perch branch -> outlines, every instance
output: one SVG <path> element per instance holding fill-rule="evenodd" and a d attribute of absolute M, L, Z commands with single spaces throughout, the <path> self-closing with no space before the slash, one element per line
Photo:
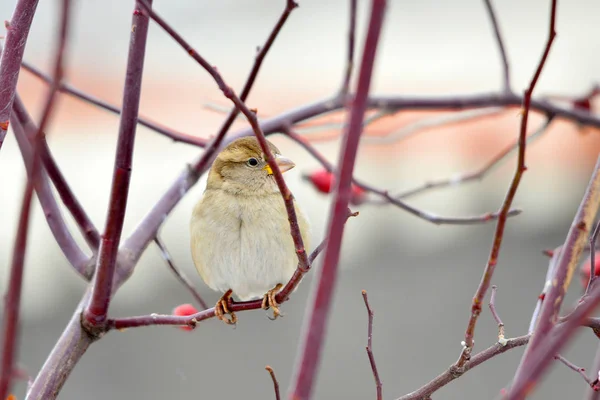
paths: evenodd
<path fill-rule="evenodd" d="M 544 66 L 553 42 L 555 35 L 556 0 L 553 0 L 549 25 L 549 36 L 542 56 L 528 89 L 524 92 L 523 111 L 519 135 L 519 146 L 517 167 L 512 181 L 503 203 L 497 224 L 492 247 L 490 254 L 482 279 L 473 299 L 471 309 L 471 313 L 464 338 L 464 345 L 460 356 L 456 363 L 456 368 L 461 368 L 469 358 L 474 344 L 474 336 L 476 324 L 481 311 L 481 305 L 491 281 L 497 263 L 505 229 L 507 216 L 523 174 L 526 170 L 525 159 L 527 123 L 528 119 L 532 94 Z"/>
<path fill-rule="evenodd" d="M 7 31 L 5 43 L 5 48 L 0 57 L 0 102 L 0 150 L 7 132 L 19 75 L 21 60 L 22 60 L 31 24 L 38 4 L 38 0 L 18 0 L 15 7 L 11 20 L 7 25 Z"/>
<path fill-rule="evenodd" d="M 372 338 L 373 322 L 374 314 L 369 304 L 366 290 L 362 290 L 362 295 L 368 315 L 368 338 L 367 342 L 366 351 L 368 356 L 376 386 L 376 400 L 382 400 L 383 396 L 382 391 L 382 383 L 380 379 L 372 349 Z"/>
<path fill-rule="evenodd" d="M 161 238 L 157 235 L 154 240 L 154 241 L 159 249 L 162 257 L 180 282 L 190 293 L 201 307 L 205 310 L 209 307 L 202 298 L 191 282 L 183 272 L 175 264 L 169 252 Z"/>
<path fill-rule="evenodd" d="M 379 39 L 384 19 L 386 4 L 386 0 L 372 0 L 370 18 L 359 73 L 356 93 L 352 101 L 347 126 L 344 133 L 342 146 L 338 162 L 339 168 L 336 178 L 337 183 L 328 228 L 328 243 L 326 248 L 322 267 L 318 270 L 314 288 L 308 304 L 303 324 L 304 331 L 296 361 L 295 374 L 289 389 L 290 397 L 299 400 L 310 398 L 318 368 L 336 281 L 343 233 L 348 211 L 348 204 L 351 197 L 351 184 L 363 123 Z"/>
<path fill-rule="evenodd" d="M 132 19 L 132 25 L 125 83 L 123 91 L 123 110 L 121 115 L 108 212 L 103 236 L 100 244 L 93 283 L 93 289 L 90 302 L 84 311 L 83 320 L 86 329 L 92 329 L 102 325 L 106 320 L 111 297 L 119 243 L 121 236 L 126 209 L 131 176 L 133 152 L 135 140 L 137 116 L 138 116 L 147 35 L 149 22 L 148 17 L 138 9 L 140 3 L 138 0 Z"/>

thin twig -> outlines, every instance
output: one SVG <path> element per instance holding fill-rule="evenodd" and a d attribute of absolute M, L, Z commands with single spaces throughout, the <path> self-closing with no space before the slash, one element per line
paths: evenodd
<path fill-rule="evenodd" d="M 589 291 L 596 278 L 596 266 L 595 262 L 596 250 L 596 245 L 599 233 L 600 233 L 600 221 L 596 225 L 596 226 L 590 239 L 589 248 L 590 246 L 590 275 L 587 287 L 585 293 L 586 295 Z"/>
<path fill-rule="evenodd" d="M 170 253 L 161 238 L 157 235 L 154 240 L 156 244 L 160 251 L 162 257 L 180 282 L 183 284 L 190 293 L 201 306 L 205 311 L 208 307 L 207 303 L 202 299 L 202 298 L 196 289 L 191 282 L 183 272 L 177 267 L 172 258 Z"/>
<path fill-rule="evenodd" d="M 600 398 L 600 342 L 597 346 L 596 354 L 592 363 L 592 367 L 590 369 L 593 375 L 592 385 L 586 392 L 586 397 L 585 395 L 586 400 L 599 400 Z"/>
<path fill-rule="evenodd" d="M 147 128 L 163 135 L 171 139 L 176 142 L 184 143 L 196 146 L 201 148 L 206 146 L 207 140 L 202 138 L 196 137 L 192 135 L 177 131 L 161 125 L 139 115 L 137 123 Z M 120 116 L 121 109 L 116 106 L 87 93 L 67 83 L 63 83 L 59 89 L 60 92 L 68 94 L 83 101 L 94 105 L 100 108 L 111 112 Z M 30 73 L 34 76 L 47 83 L 51 83 L 51 78 L 45 74 L 40 70 L 27 62 L 23 61 L 21 65 L 23 69 Z"/>
<path fill-rule="evenodd" d="M 579 367 L 569 361 L 561 355 L 559 354 L 558 354 L 554 356 L 554 358 L 562 363 L 570 369 L 578 373 L 590 387 L 594 387 L 593 381 L 589 379 L 585 373 L 585 368 Z"/>
<path fill-rule="evenodd" d="M 304 331 L 297 357 L 294 377 L 290 386 L 290 397 L 299 400 L 310 399 L 319 365 L 327 323 L 337 277 L 341 246 L 345 223 L 348 213 L 348 203 L 351 196 L 351 184 L 363 123 L 379 39 L 385 14 L 386 0 L 372 0 L 371 5 L 370 18 L 358 78 L 356 93 L 353 99 L 338 162 L 339 169 L 336 175 L 336 189 L 330 215 L 327 237 L 329 241 L 325 251 L 323 264 L 318 271 L 303 323 Z"/>
<path fill-rule="evenodd" d="M 491 287 L 491 295 L 489 305 L 490 310 L 493 317 L 498 325 L 498 340 L 501 344 L 505 339 L 504 324 L 500 318 L 495 306 L 497 288 L 496 284 Z"/>
<path fill-rule="evenodd" d="M 277 380 L 273 369 L 268 364 L 265 368 L 269 373 L 273 382 L 275 395 L 276 400 L 280 400 L 281 397 L 280 396 L 279 384 Z"/>
<path fill-rule="evenodd" d="M 471 313 L 464 337 L 465 344 L 457 362 L 455 363 L 456 367 L 461 368 L 469 358 L 474 344 L 474 337 L 476 324 L 481 311 L 483 299 L 491 282 L 491 280 L 497 264 L 506 224 L 507 216 L 521 180 L 523 174 L 526 170 L 525 159 L 527 125 L 530 108 L 531 96 L 545 64 L 547 58 L 556 34 L 555 30 L 556 0 L 553 0 L 549 26 L 549 36 L 543 54 L 533 77 L 528 88 L 524 93 L 523 110 L 519 135 L 519 146 L 517 166 L 511 183 L 502 206 L 498 220 L 492 246 L 486 267 L 485 268 L 482 279 L 473 298 L 471 309 Z"/>
<path fill-rule="evenodd" d="M 382 391 L 382 383 L 380 379 L 372 349 L 372 338 L 373 322 L 374 314 L 369 304 L 366 290 L 362 290 L 362 295 L 368 315 L 368 339 L 367 343 L 366 350 L 368 356 L 376 386 L 376 400 L 382 400 L 383 396 Z"/>
<path fill-rule="evenodd" d="M 453 186 L 466 183 L 471 181 L 483 179 L 491 170 L 502 162 L 510 154 L 519 147 L 519 140 L 517 139 L 501 151 L 480 168 L 471 172 L 461 174 L 457 176 L 427 182 L 412 189 L 403 192 L 394 196 L 396 199 L 405 199 L 430 190 L 444 187 Z M 553 116 L 549 116 L 545 123 L 527 138 L 527 144 L 540 137 L 545 133 L 553 120 Z"/>
<path fill-rule="evenodd" d="M 341 87 L 338 95 L 345 98 L 349 92 L 350 85 L 354 64 L 355 41 L 357 5 L 357 0 L 350 0 L 349 13 L 348 40 L 347 38 L 347 57 L 344 72 L 344 76 Z"/>
<path fill-rule="evenodd" d="M 443 224 L 466 225 L 485 223 L 498 218 L 499 213 L 487 213 L 479 216 L 457 217 L 443 217 L 417 208 L 408 204 L 402 200 L 390 195 L 388 191 L 379 189 L 363 181 L 352 178 L 352 183 L 358 187 L 381 198 L 383 202 L 391 204 L 400 208 L 419 218 L 438 225 Z M 328 171 L 335 173 L 336 171 L 332 164 L 300 135 L 296 133 L 287 126 L 284 130 L 284 134 L 300 145 Z M 506 216 L 515 216 L 520 214 L 522 210 L 516 209 L 511 209 Z"/>
<path fill-rule="evenodd" d="M 39 155 L 39 141 L 45 127 L 49 120 L 53 110 L 58 87 L 63 77 L 63 65 L 69 30 L 69 23 L 71 4 L 70 0 L 63 0 L 60 15 L 60 20 L 57 45 L 55 56 L 53 72 L 53 82 L 47 95 L 44 104 L 38 129 L 32 140 L 33 145 L 31 165 L 31 169 L 25 186 L 12 258 L 9 281 L 5 301 L 2 347 L 2 358 L 0 366 L 0 400 L 8 396 L 13 375 L 18 335 L 18 326 L 25 257 L 27 245 L 31 205 L 35 185 L 39 183 L 38 177 L 41 173 L 41 161 Z M 9 116 L 15 94 L 14 87 L 10 99 L 7 117 Z M 34 10 L 28 10 L 32 18 L 36 3 L 32 5 Z M 3 52 L 9 52 L 8 44 Z M 23 28 L 28 31 L 29 25 Z"/>
<path fill-rule="evenodd" d="M 138 10 L 140 2 L 138 1 L 132 17 L 132 26 L 136 26 L 131 30 L 129 51 L 125 83 L 123 91 L 123 110 L 121 114 L 110 196 L 104 233 L 100 244 L 93 283 L 92 298 L 83 315 L 84 327 L 94 334 L 93 330 L 103 325 L 106 320 L 112 294 L 114 274 L 116 267 L 117 254 L 123 226 L 127 202 L 132 169 L 132 163 L 141 91 L 141 86 L 149 21 L 149 17 Z"/>
<path fill-rule="evenodd" d="M 497 19 L 496 14 L 492 5 L 491 0 L 484 0 L 485 2 L 487 12 L 490 19 L 492 23 L 497 46 L 501 56 L 503 65 L 503 90 L 507 93 L 511 93 L 510 80 L 510 69 L 507 55 Z"/>
<path fill-rule="evenodd" d="M 31 24 L 37 8 L 38 0 L 18 0 L 15 7 L 11 21 L 7 25 L 7 32 L 5 42 L 5 48 L 0 58 L 0 150 L 7 132 L 18 80 L 20 70 L 20 66 L 23 56 Z"/>

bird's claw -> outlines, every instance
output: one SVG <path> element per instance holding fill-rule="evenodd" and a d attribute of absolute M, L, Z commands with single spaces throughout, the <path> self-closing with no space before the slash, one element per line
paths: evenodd
<path fill-rule="evenodd" d="M 272 307 L 273 313 L 273 317 L 267 317 L 272 320 L 276 320 L 279 316 L 283 316 L 279 308 L 279 305 L 276 300 L 275 297 L 279 291 L 283 286 L 282 284 L 277 284 L 274 288 L 270 290 L 264 295 L 262 303 L 262 309 L 267 310 Z"/>
<path fill-rule="evenodd" d="M 229 303 L 231 299 L 232 291 L 230 288 L 219 300 L 215 306 L 215 316 L 220 320 L 225 323 L 229 325 L 235 325 L 237 322 L 237 318 L 236 314 L 229 309 Z M 225 315 L 230 315 L 230 318 L 229 318 Z"/>

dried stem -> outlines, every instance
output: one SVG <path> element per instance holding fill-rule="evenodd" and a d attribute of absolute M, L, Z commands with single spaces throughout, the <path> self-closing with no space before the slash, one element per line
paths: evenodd
<path fill-rule="evenodd" d="M 138 123 L 145 127 L 161 134 L 171 139 L 176 142 L 184 143 L 200 147 L 206 146 L 207 140 L 174 130 L 151 121 L 144 117 L 138 116 Z M 70 95 L 81 100 L 118 115 L 121 113 L 121 109 L 116 106 L 87 93 L 67 83 L 64 83 L 60 86 L 59 91 Z M 27 62 L 23 61 L 21 65 L 23 69 L 29 72 L 36 77 L 47 83 L 51 83 L 51 78 L 35 67 Z"/>
<path fill-rule="evenodd" d="M 162 257 L 175 275 L 182 285 L 186 287 L 190 293 L 201 306 L 205 311 L 208 307 L 207 303 L 202 299 L 202 298 L 191 282 L 183 272 L 175 264 L 169 252 L 161 238 L 157 235 L 154 240 L 160 251 Z"/>
<path fill-rule="evenodd" d="M 4 50 L 0 58 L 0 94 L 0 150 L 7 132 L 18 80 L 20 70 L 20 66 L 23 56 L 31 24 L 38 4 L 38 0 L 18 0 L 15 7 L 11 20 L 8 24 Z"/>
<path fill-rule="evenodd" d="M 496 43 L 502 59 L 503 67 L 503 90 L 507 93 L 511 93 L 510 80 L 510 69 L 508 59 L 505 48 L 502 36 L 500 31 L 499 24 L 497 20 L 495 11 L 492 5 L 491 0 L 484 0 L 485 2 L 487 12 L 493 26 Z"/>
<path fill-rule="evenodd" d="M 375 382 L 376 388 L 376 400 L 382 400 L 383 396 L 382 391 L 382 383 L 380 379 L 372 349 L 372 338 L 373 322 L 374 314 L 369 304 L 366 290 L 362 290 L 362 295 L 368 315 L 368 339 L 366 349 Z"/>
<path fill-rule="evenodd" d="M 501 344 L 505 339 L 504 324 L 500 318 L 496 310 L 495 303 L 496 298 L 497 286 L 493 285 L 491 288 L 491 295 L 489 305 L 489 307 L 493 317 L 498 325 L 498 340 Z"/>
<path fill-rule="evenodd" d="M 596 278 L 596 266 L 595 262 L 596 250 L 596 245 L 599 233 L 600 233 L 600 221 L 596 225 L 596 226 L 590 239 L 590 245 L 589 243 L 590 251 L 590 275 L 587 287 L 585 293 L 587 294 L 590 290 L 590 289 Z"/>
<path fill-rule="evenodd" d="M 354 63 L 355 44 L 356 28 L 357 0 L 350 0 L 349 13 L 349 25 L 348 29 L 347 52 L 347 56 L 343 79 L 339 94 L 340 97 L 344 98 L 348 95 L 351 81 Z"/>
<path fill-rule="evenodd" d="M 140 4 L 138 0 L 132 19 L 132 26 L 126 75 L 123 93 L 123 110 L 121 115 L 109 205 L 104 233 L 100 244 L 93 283 L 93 290 L 90 302 L 86 308 L 83 315 L 85 327 L 88 329 L 97 328 L 105 323 L 111 298 L 118 250 L 126 210 L 132 167 L 132 162 L 141 90 L 142 77 L 149 20 L 138 8 Z"/>
<path fill-rule="evenodd" d="M 595 168 L 583 198 L 561 250 L 553 281 L 557 283 L 552 285 L 545 299 L 533 338 L 539 343 L 535 347 L 528 346 L 515 376 L 508 398 L 513 400 L 519 398 L 534 388 L 538 379 L 547 367 L 549 358 L 558 353 L 579 326 L 586 318 L 600 301 L 600 285 L 594 285 L 588 295 L 581 300 L 575 309 L 559 327 L 554 327 L 555 318 L 554 313 L 559 309 L 563 299 L 560 293 L 565 293 L 574 272 L 577 266 L 577 262 L 585 245 L 588 233 L 597 210 L 600 205 L 600 158 L 598 158 Z"/>
<path fill-rule="evenodd" d="M 290 397 L 299 400 L 310 398 L 318 368 L 330 309 L 337 277 L 339 259 L 343 234 L 351 192 L 352 177 L 364 118 L 378 43 L 385 13 L 386 0 L 372 0 L 370 18 L 358 79 L 357 89 L 352 104 L 338 163 L 339 169 L 336 175 L 336 188 L 330 218 L 327 237 L 329 241 L 325 252 L 323 265 L 318 271 L 314 289 L 305 314 L 304 323 L 304 332 L 297 358 L 294 377 L 289 391 Z"/>
<path fill-rule="evenodd" d="M 265 368 L 269 373 L 273 382 L 275 395 L 276 400 L 280 400 L 281 397 L 280 396 L 279 384 L 277 380 L 273 369 L 268 364 Z"/>
<path fill-rule="evenodd" d="M 63 78 L 63 63 L 68 35 L 70 8 L 70 0 L 63 0 L 61 12 L 57 46 L 55 57 L 53 73 L 53 83 L 46 97 L 38 130 L 32 140 L 33 146 L 30 172 L 25 186 L 13 253 L 8 288 L 5 298 L 4 327 L 2 349 L 2 357 L 0 375 L 0 399 L 6 398 L 10 389 L 10 385 L 13 375 L 18 335 L 19 312 L 23 279 L 25 255 L 27 246 L 30 215 L 34 186 L 40 183 L 41 165 L 39 154 L 39 139 L 43 134 L 43 130 L 49 120 L 53 110 L 58 86 Z M 11 92 L 9 101 L 6 105 L 8 109 L 6 116 L 8 120 L 15 94 L 14 88 L 7 90 Z M 6 60 L 10 65 L 11 60 L 5 59 L 3 55 L 15 50 L 7 45 L 3 53 L 2 63 Z M 33 10 L 20 10 L 24 13 L 30 12 L 32 18 L 36 3 L 32 4 Z M 26 26 L 21 26 L 26 37 L 31 21 Z M 17 51 L 19 64 L 22 56 L 22 49 Z M 22 38 L 22 44 L 24 48 L 25 38 Z M 25 2 L 21 2 L 17 4 L 17 8 Z M 18 16 L 27 21 L 27 17 Z M 19 21 L 24 25 L 23 19 Z M 17 70 L 14 75 L 19 75 Z"/>
<path fill-rule="evenodd" d="M 594 387 L 593 381 L 589 379 L 585 373 L 585 368 L 579 367 L 569 361 L 561 355 L 557 354 L 553 358 L 561 362 L 570 369 L 578 373 L 590 387 Z"/>
<path fill-rule="evenodd" d="M 394 196 L 396 199 L 404 199 L 434 189 L 462 184 L 466 183 L 470 181 L 479 180 L 483 179 L 492 169 L 506 159 L 509 154 L 519 147 L 519 140 L 517 139 L 487 162 L 484 166 L 472 172 L 464 173 L 454 177 L 431 181 L 425 183 L 412 189 L 406 191 Z M 527 144 L 543 135 L 547 130 L 553 119 L 550 115 L 545 123 L 527 138 Z"/>
<path fill-rule="evenodd" d="M 470 317 L 465 334 L 464 340 L 465 344 L 459 358 L 455 364 L 457 368 L 461 368 L 469 358 L 473 347 L 473 341 L 477 320 L 481 312 L 482 304 L 483 299 L 491 282 L 492 277 L 496 267 L 501 246 L 508 213 L 520 182 L 523 174 L 526 170 L 525 159 L 527 123 L 528 119 L 532 94 L 544 66 L 555 36 L 556 0 L 553 0 L 549 28 L 549 36 L 543 54 L 536 71 L 530 83 L 529 88 L 525 91 L 523 105 L 523 112 L 519 135 L 519 146 L 517 167 L 515 173 L 501 209 L 497 224 L 492 247 L 488 261 L 480 284 L 473 298 Z"/>
<path fill-rule="evenodd" d="M 401 200 L 389 194 L 388 190 L 382 190 L 362 181 L 352 178 L 352 183 L 366 191 L 380 197 L 384 203 L 388 203 L 396 206 L 419 218 L 438 225 L 443 224 L 466 225 L 484 223 L 498 218 L 499 213 L 487 213 L 479 216 L 457 217 L 443 217 L 424 211 L 412 206 Z M 287 126 L 284 130 L 285 134 L 300 145 L 328 171 L 335 173 L 335 169 L 331 163 L 312 146 L 300 135 L 296 133 Z M 511 209 L 506 216 L 516 216 L 522 212 L 518 209 Z"/>

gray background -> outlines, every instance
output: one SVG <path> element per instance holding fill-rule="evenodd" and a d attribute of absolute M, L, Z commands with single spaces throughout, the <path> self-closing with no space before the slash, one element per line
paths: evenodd
<path fill-rule="evenodd" d="M 315 398 L 374 399 L 375 389 L 365 350 L 367 321 L 360 291 L 366 288 L 376 314 L 373 344 L 386 398 L 395 398 L 415 389 L 447 368 L 458 356 L 471 301 L 489 251 L 495 225 L 465 227 L 433 226 L 391 207 L 365 206 L 356 208 L 362 215 L 348 223 L 334 305 Z M 111 333 L 89 349 L 62 390 L 63 399 L 274 398 L 265 365 L 273 365 L 284 392 L 290 380 L 306 302 L 313 272 L 283 308 L 286 317 L 271 323 L 262 311 L 242 313 L 236 330 L 210 319 L 189 334 L 170 327 L 155 327 Z M 482 1 L 463 0 L 456 2 L 391 2 L 372 88 L 375 93 L 442 94 L 494 90 L 500 85 L 500 63 Z M 546 154 L 534 151 L 515 203 L 526 211 L 509 223 L 494 283 L 499 286 L 498 307 L 509 337 L 524 334 L 548 264 L 540 250 L 561 244 L 584 189 L 594 160 L 566 163 L 559 153 Z M 295 11 L 268 58 L 251 99 L 268 116 L 332 93 L 340 82 L 345 48 L 347 2 L 307 0 Z M 240 86 L 252 61 L 256 45 L 261 44 L 281 10 L 283 1 L 200 1 L 155 2 L 156 8 L 215 65 L 235 88 Z M 84 288 L 59 251 L 36 204 L 27 264 L 22 313 L 21 363 L 35 374 L 59 336 Z M 205 137 L 215 132 L 222 116 L 201 108 L 208 101 L 226 105 L 207 76 L 156 25 L 151 26 L 141 113 L 170 126 Z M 118 119 L 62 99 L 50 133 L 51 145 L 64 172 L 98 227 L 104 220 Z M 69 81 L 106 99 L 119 103 L 133 2 L 113 1 L 76 3 L 72 49 L 69 59 Z M 385 149 L 362 146 L 356 174 L 384 188 L 401 191 L 427 179 L 476 168 L 488 155 L 476 155 L 451 135 L 429 134 L 420 146 Z M 600 65 L 596 20 L 600 7 L 596 1 L 561 2 L 557 41 L 538 87 L 539 92 L 581 94 L 597 79 Z M 128 235 L 197 149 L 172 142 L 139 128 L 132 186 L 124 234 Z M 130 281 L 119 292 L 110 310 L 113 317 L 168 312 L 176 305 L 192 300 L 165 267 L 155 247 L 150 245 Z M 515 91 L 524 89 L 538 60 L 547 33 L 548 1 L 510 2 L 496 4 L 512 63 Z M 423 195 L 410 203 L 442 215 L 469 215 L 497 209 L 502 200 L 514 166 L 514 158 L 480 183 Z M 24 174 L 17 147 L 10 133 L 0 155 L 0 288 L 4 292 Z M 444 388 L 434 398 L 494 398 L 512 377 L 522 351 L 518 348 L 487 363 Z M 195 274 L 189 253 L 188 217 L 204 186 L 202 180 L 176 208 L 161 232 L 177 263 L 190 275 L 210 304 L 218 298 Z M 321 240 L 327 220 L 329 201 L 302 182 L 299 176 L 317 165 L 297 147 L 277 137 L 274 141 L 300 165 L 288 175 L 289 184 L 313 223 L 313 242 Z M 58 1 L 44 1 L 39 7 L 24 58 L 48 70 L 55 30 Z M 557 363 L 533 398 L 572 398 L 583 393 L 585 384 L 578 375 Z M 574 364 L 589 367 L 598 341 L 585 330 L 565 354 Z M 19 87 L 35 117 L 45 91 L 24 73 Z M 486 309 L 476 331 L 477 351 L 496 342 L 496 326 Z M 595 139 L 557 130 L 546 140 L 572 140 L 571 152 L 596 144 Z M 0 0 L 0 18 L 9 19 L 15 0 Z M 317 145 L 332 160 L 336 159 L 338 142 Z M 368 3 L 360 1 L 359 34 L 363 33 Z M 515 136 L 517 118 L 506 132 L 506 144 Z M 575 300 L 580 288 L 574 283 L 566 305 Z M 19 384 L 15 393 L 22 398 L 25 385 Z"/>

